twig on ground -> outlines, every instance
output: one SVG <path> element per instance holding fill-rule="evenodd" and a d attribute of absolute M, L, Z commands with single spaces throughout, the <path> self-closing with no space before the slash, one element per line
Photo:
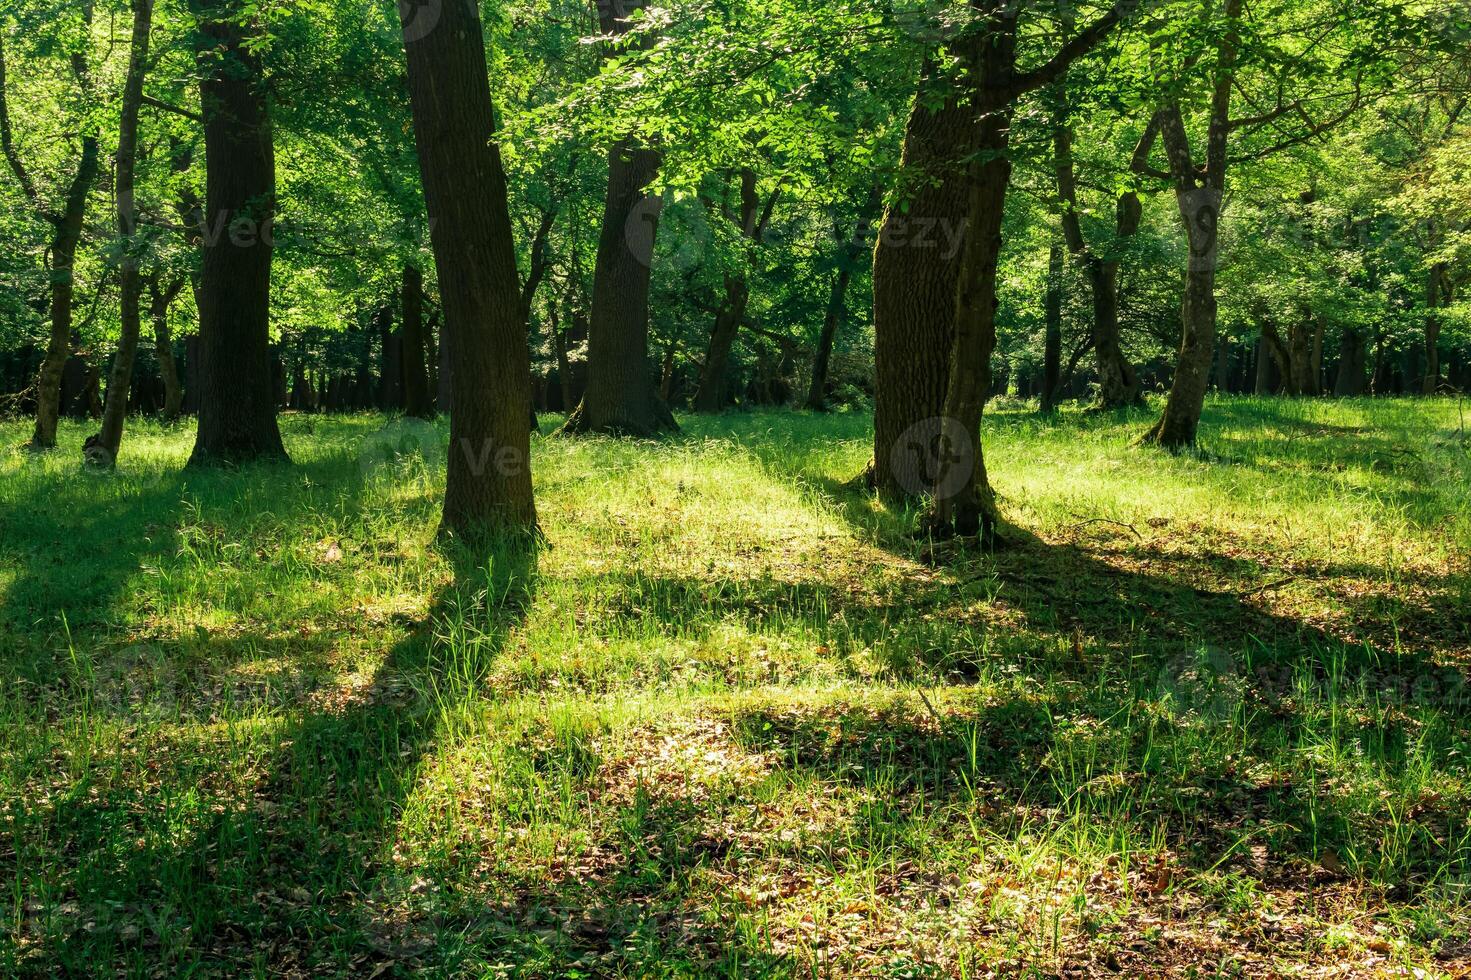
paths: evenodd
<path fill-rule="evenodd" d="M 931 716 L 939 727 L 943 729 L 944 725 L 944 721 L 925 694 L 922 688 L 915 688 L 916 692 Z"/>
<path fill-rule="evenodd" d="M 1277 589 L 1297 581 L 1297 576 L 1290 576 L 1283 579 L 1270 583 L 1258 587 L 1238 594 L 1242 598 L 1253 596 Z"/>
<path fill-rule="evenodd" d="M 1121 521 L 1105 518 L 1093 518 L 1084 520 L 1079 523 L 1070 526 L 1070 530 L 1077 530 L 1095 524 L 1103 523 L 1117 526 L 1128 530 L 1133 533 L 1138 540 L 1143 541 L 1144 538 L 1140 531 L 1134 525 Z M 1075 518 L 1080 515 L 1074 514 Z"/>

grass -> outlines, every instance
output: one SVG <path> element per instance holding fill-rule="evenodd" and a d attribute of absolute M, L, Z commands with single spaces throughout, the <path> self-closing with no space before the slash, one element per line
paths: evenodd
<path fill-rule="evenodd" d="M 753 976 L 1462 975 L 1471 964 L 1471 583 L 1471 461 L 1455 402 L 1231 400 L 1208 406 L 1204 452 L 1178 458 L 1129 447 L 1144 418 L 1069 415 L 1054 423 L 1005 406 L 988 417 L 987 450 L 1014 544 L 993 557 L 913 538 L 914 519 L 843 487 L 868 457 L 868 417 L 765 413 L 685 421 L 685 435 L 664 443 L 539 439 L 534 464 L 547 548 L 458 568 L 434 550 L 442 428 L 421 455 L 418 431 L 374 417 L 283 417 L 293 467 L 183 474 L 192 433 L 135 423 L 116 475 L 83 472 L 75 424 L 52 457 L 0 454 L 0 972 L 159 975 Z M 3 423 L 0 445 L 19 446 L 24 426 Z"/>

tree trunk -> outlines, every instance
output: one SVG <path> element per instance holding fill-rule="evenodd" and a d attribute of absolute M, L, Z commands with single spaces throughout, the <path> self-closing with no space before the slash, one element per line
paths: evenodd
<path fill-rule="evenodd" d="M 401 297 L 402 313 L 403 398 L 405 414 L 413 418 L 432 419 L 435 413 L 430 399 L 426 360 L 426 347 L 423 314 L 423 280 L 421 271 L 413 264 L 406 263 L 403 270 Z"/>
<path fill-rule="evenodd" d="M 168 320 L 168 311 L 173 301 L 184 285 L 185 279 L 178 278 L 166 288 L 160 289 L 158 279 L 155 275 L 148 284 L 150 317 L 154 332 L 155 354 L 165 390 L 161 419 L 167 423 L 175 422 L 181 413 L 185 394 L 173 348 L 173 340 Z"/>
<path fill-rule="evenodd" d="M 191 0 L 191 7 L 200 19 L 197 44 L 206 154 L 205 230 L 199 294 L 199 342 L 198 429 L 190 466 L 229 465 L 258 460 L 287 460 L 277 421 L 277 405 L 270 350 L 269 313 L 273 241 L 271 229 L 275 203 L 275 167 L 267 93 L 254 38 L 245 36 L 243 0 Z"/>
<path fill-rule="evenodd" d="M 50 330 L 47 349 L 37 379 L 37 417 L 30 448 L 47 451 L 55 447 L 62 374 L 71 351 L 72 336 L 75 259 L 83 228 L 88 197 L 100 171 L 98 138 L 94 135 L 85 135 L 82 140 L 82 151 L 77 171 L 68 190 L 64 209 L 54 226 L 55 230 L 51 243 Z"/>
<path fill-rule="evenodd" d="M 1364 394 L 1366 386 L 1366 350 L 1363 336 L 1351 328 L 1345 328 L 1340 343 L 1339 359 L 1334 394 L 1339 397 L 1357 397 Z"/>
<path fill-rule="evenodd" d="M 153 0 L 132 0 L 133 20 L 129 61 L 122 98 L 114 184 L 120 252 L 120 337 L 108 384 L 101 430 L 93 445 L 83 458 L 90 464 L 112 468 L 119 452 L 128 409 L 134 364 L 141 330 L 142 277 L 136 237 L 137 217 L 135 198 L 138 122 L 148 57 Z"/>
<path fill-rule="evenodd" d="M 1442 327 L 1442 319 L 1437 310 L 1450 305 L 1452 300 L 1447 266 L 1443 263 L 1437 263 L 1430 268 L 1427 284 L 1427 311 L 1424 325 L 1426 362 L 1423 385 L 1423 394 L 1432 395 L 1438 391 L 1440 383 L 1440 358 L 1438 345 Z"/>
<path fill-rule="evenodd" d="M 1244 0 L 1224 0 L 1225 30 L 1219 43 L 1203 167 L 1197 167 L 1190 145 L 1190 140 L 1178 102 L 1157 114 L 1175 188 L 1176 199 L 1189 250 L 1181 314 L 1182 338 L 1174 377 L 1163 415 L 1142 440 L 1172 451 L 1194 446 L 1207 390 L 1217 322 L 1216 277 L 1219 260 L 1219 224 L 1226 186 L 1229 136 L 1232 129 L 1230 106 L 1234 86 Z"/>
<path fill-rule="evenodd" d="M 729 357 L 741 324 L 745 318 L 749 297 L 749 285 L 744 275 L 728 275 L 724 277 L 725 298 L 712 329 L 701 373 L 701 380 L 692 404 L 694 411 L 702 413 L 718 413 L 727 405 L 727 378 Z"/>
<path fill-rule="evenodd" d="M 588 345 L 587 386 L 581 402 L 569 416 L 561 431 L 568 434 L 596 432 L 632 436 L 652 436 L 679 428 L 668 408 L 657 398 L 650 364 L 649 335 L 650 278 L 662 201 L 646 192 L 661 167 L 662 154 L 641 144 L 637 136 L 619 140 L 609 153 L 609 175 L 595 267 Z M 625 34 L 632 27 L 626 16 L 645 5 L 643 0 L 597 4 L 603 34 Z"/>
<path fill-rule="evenodd" d="M 1120 195 L 1116 207 L 1116 240 L 1107 254 L 1090 248 L 1082 231 L 1073 153 L 1073 134 L 1066 115 L 1066 88 L 1059 84 L 1056 94 L 1061 104 L 1058 121 L 1054 128 L 1054 168 L 1059 197 L 1063 203 L 1062 226 L 1069 253 L 1085 263 L 1092 293 L 1094 318 L 1094 346 L 1099 381 L 1098 410 L 1110 410 L 1134 406 L 1143 402 L 1136 371 L 1123 352 L 1119 318 L 1119 280 L 1120 262 L 1117 256 L 1123 242 L 1136 235 L 1142 220 L 1142 205 L 1136 192 L 1129 191 Z M 1131 158 L 1131 170 L 1137 173 L 1145 168 L 1157 138 L 1158 122 L 1152 119 L 1136 146 Z"/>
<path fill-rule="evenodd" d="M 875 383 L 873 485 L 887 497 L 921 497 L 933 491 L 938 474 L 933 457 L 946 397 L 954 331 L 958 275 L 966 229 L 968 195 L 964 169 L 975 123 L 971 108 L 954 89 L 941 67 L 932 60 L 925 65 L 907 124 L 900 166 L 901 187 L 885 214 L 873 255 L 873 291 Z M 932 100 L 937 92 L 947 93 L 948 99 L 937 107 Z"/>
<path fill-rule="evenodd" d="M 839 254 L 839 265 L 832 287 L 814 360 L 813 370 L 805 407 L 815 411 L 825 411 L 827 407 L 828 386 L 831 358 L 837 333 L 842 324 L 847 309 L 847 295 L 855 266 L 861 257 L 875 216 L 882 205 L 882 191 L 874 186 L 860 211 L 856 228 Z"/>
<path fill-rule="evenodd" d="M 761 244 L 778 192 L 773 191 L 762 214 L 760 200 L 757 195 L 757 176 L 752 168 L 744 167 L 740 175 L 740 210 L 734 217 L 738 218 L 740 236 L 745 248 L 740 270 L 724 276 L 725 298 L 715 320 L 701 372 L 701 380 L 692 406 L 698 413 L 716 413 L 727 405 L 729 356 L 746 314 L 750 293 L 747 269 L 756 247 Z"/>
<path fill-rule="evenodd" d="M 1187 229 L 1190 257 L 1184 280 L 1184 297 L 1182 305 L 1182 338 L 1173 381 L 1162 417 L 1145 436 L 1146 441 L 1173 451 L 1194 446 L 1207 390 L 1215 340 L 1217 307 L 1215 292 L 1217 242 L 1217 225 L 1221 200 L 1219 192 L 1212 186 L 1190 188 L 1177 192 L 1177 202 Z"/>
<path fill-rule="evenodd" d="M 953 344 L 943 418 L 939 432 L 939 480 L 935 487 L 931 526 L 937 535 L 977 536 L 985 545 L 994 544 L 1000 517 L 985 465 L 980 427 L 992 380 L 991 360 L 996 347 L 997 271 L 1003 242 L 1002 227 L 1012 166 L 1008 154 L 1014 95 L 1010 90 L 1016 61 L 1015 13 L 994 12 L 996 30 L 976 32 L 964 59 L 976 117 L 969 178 L 967 233 L 958 282 Z"/>
<path fill-rule="evenodd" d="M 403 365 L 403 335 L 393 327 L 393 310 L 386 302 L 378 311 L 374 318 L 380 343 L 379 352 L 379 373 L 376 403 L 380 410 L 386 412 L 400 411 L 403 407 L 402 395 Z"/>
<path fill-rule="evenodd" d="M 1048 277 L 1045 300 L 1045 319 L 1044 360 L 1040 404 L 1041 411 L 1046 415 L 1056 412 L 1061 371 L 1062 318 L 1063 294 L 1064 250 L 1060 242 L 1054 241 L 1050 248 Z"/>
<path fill-rule="evenodd" d="M 519 298 L 519 284 L 505 178 L 494 136 L 494 117 L 478 4 L 444 3 L 434 28 L 425 32 L 416 25 L 419 8 L 401 7 L 415 139 L 440 286 L 444 325 L 442 345 L 449 348 L 454 370 L 448 467 L 441 534 L 482 548 L 493 535 L 533 530 L 536 524 L 526 412 L 531 403 L 530 354 Z"/>

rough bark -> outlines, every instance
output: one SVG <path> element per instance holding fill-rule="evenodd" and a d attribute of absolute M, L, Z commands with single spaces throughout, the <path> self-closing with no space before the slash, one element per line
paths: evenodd
<path fill-rule="evenodd" d="M 1232 127 L 1230 107 L 1234 87 L 1243 0 L 1224 0 L 1225 31 L 1219 44 L 1203 168 L 1197 168 L 1179 103 L 1171 104 L 1158 117 L 1170 166 L 1177 206 L 1185 231 L 1189 253 L 1184 278 L 1184 297 L 1181 310 L 1182 336 L 1173 381 L 1161 418 L 1144 436 L 1142 440 L 1174 452 L 1195 445 L 1209 379 L 1217 325 L 1216 275 L 1219 261 L 1219 223 L 1226 185 L 1228 140 Z"/>
<path fill-rule="evenodd" d="M 519 298 L 519 284 L 505 177 L 494 135 L 494 119 L 480 17 L 476 3 L 444 3 L 436 27 L 426 33 L 414 27 L 416 7 L 401 5 L 415 139 L 439 282 L 445 329 L 443 339 L 454 367 L 448 465 L 441 535 L 481 548 L 492 536 L 531 531 L 536 525 L 526 413 L 531 402 L 530 353 Z"/>
<path fill-rule="evenodd" d="M 421 271 L 411 263 L 406 263 L 403 270 L 401 293 L 402 312 L 403 398 L 405 414 L 413 418 L 432 419 L 435 413 L 429 392 L 429 382 L 426 364 L 426 344 L 423 313 L 423 279 Z"/>
<path fill-rule="evenodd" d="M 952 90 L 938 65 L 929 61 L 922 70 L 919 90 L 907 121 L 900 165 L 901 185 L 882 221 L 873 260 L 874 357 L 875 361 L 874 460 L 870 476 L 877 490 L 886 497 L 921 497 L 932 491 L 937 473 L 933 465 L 934 438 L 944 409 L 954 329 L 956 287 L 967 216 L 966 158 L 974 125 L 972 110 L 961 94 Z M 942 105 L 931 102 L 937 90 L 949 93 Z"/>
<path fill-rule="evenodd" d="M 603 433 L 632 436 L 651 436 L 678 429 L 673 416 L 657 396 L 650 363 L 649 332 L 650 279 L 661 201 L 647 192 L 661 165 L 662 155 L 633 135 L 617 142 L 609 153 L 609 175 L 595 267 L 588 345 L 587 387 L 582 400 L 561 429 L 563 433 Z M 618 0 L 597 4 L 604 34 L 625 34 L 630 28 L 629 15 L 644 5 L 644 0 Z"/>
<path fill-rule="evenodd" d="M 269 312 L 273 242 L 271 227 L 275 204 L 275 165 L 266 88 L 259 57 L 242 21 L 242 0 L 191 0 L 191 8 L 200 19 L 197 44 L 206 157 L 205 229 L 199 289 L 199 341 L 198 428 L 190 466 L 226 465 L 287 458 L 277 422 L 277 403 L 270 349 Z"/>
<path fill-rule="evenodd" d="M 123 88 L 114 181 L 119 242 L 120 336 L 108 383 L 101 430 L 84 458 L 89 464 L 113 467 L 119 452 L 127 414 L 134 366 L 141 330 L 142 273 L 137 237 L 137 216 L 135 196 L 138 130 L 138 120 L 148 59 L 153 0 L 132 0 L 133 19 L 129 63 Z"/>

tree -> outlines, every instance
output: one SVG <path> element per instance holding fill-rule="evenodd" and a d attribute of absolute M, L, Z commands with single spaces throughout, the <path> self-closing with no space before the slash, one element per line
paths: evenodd
<path fill-rule="evenodd" d="M 4 38 L 0 36 L 0 145 L 13 176 L 35 215 L 50 226 L 49 314 L 50 326 L 46 352 L 36 379 L 36 421 L 30 447 L 38 451 L 55 448 L 62 378 L 72 346 L 76 256 L 82 238 L 89 197 L 100 171 L 99 140 L 95 122 L 83 122 L 78 158 L 71 178 L 64 189 L 60 206 L 55 208 L 45 197 L 24 162 L 15 144 L 6 87 L 7 78 Z M 86 51 L 93 22 L 94 2 L 87 0 L 80 4 L 80 39 L 72 44 L 68 58 L 71 72 L 85 102 L 91 98 L 93 82 Z"/>
<path fill-rule="evenodd" d="M 270 351 L 269 320 L 275 203 L 275 162 L 266 88 L 259 53 L 260 36 L 251 27 L 251 5 L 242 0 L 191 0 L 191 9 L 199 21 L 196 45 L 206 156 L 206 187 L 199 303 L 198 427 L 190 466 L 232 465 L 256 460 L 287 460 L 277 421 L 277 403 Z"/>
<path fill-rule="evenodd" d="M 650 278 L 662 202 L 648 190 L 659 172 L 662 155 L 634 134 L 617 139 L 608 154 L 608 183 L 595 263 L 588 346 L 587 387 L 581 404 L 572 412 L 562 430 L 565 434 L 597 432 L 634 436 L 651 436 L 678 428 L 674 418 L 655 391 L 649 360 L 649 308 Z M 631 16 L 645 6 L 644 0 L 613 0 L 597 3 L 603 34 L 611 38 L 627 36 L 633 27 Z M 610 40 L 609 55 L 616 49 Z"/>
<path fill-rule="evenodd" d="M 442 338 L 454 367 L 449 458 L 441 534 L 478 548 L 495 535 L 526 532 L 536 528 L 526 411 L 530 403 L 530 358 L 522 312 L 506 182 L 497 145 L 482 27 L 476 3 L 451 2 L 401 7 L 413 123 L 445 319 Z M 438 21 L 428 26 L 419 19 L 437 12 Z"/>
<path fill-rule="evenodd" d="M 1137 5 L 1137 0 L 1120 0 L 1086 28 L 1066 41 L 1048 61 L 1029 71 L 1018 70 L 1018 29 L 1022 9 L 1004 0 L 970 0 L 976 19 L 961 47 L 967 98 L 975 117 L 971 134 L 966 238 L 957 287 L 955 323 L 943 422 L 939 432 L 939 476 L 931 516 L 931 527 L 939 535 L 977 536 L 983 543 L 994 543 L 999 521 L 994 492 L 989 482 L 980 437 L 980 423 L 992 381 L 990 364 L 996 341 L 997 269 L 1002 247 L 1001 231 L 1012 168 L 1008 154 L 1011 122 L 1017 99 L 1056 80 L 1071 63 L 1094 49 Z"/>
<path fill-rule="evenodd" d="M 109 467 L 114 465 L 119 451 L 129 404 L 134 362 L 140 337 L 143 282 L 138 240 L 138 216 L 135 198 L 139 116 L 147 67 L 154 0 L 132 0 L 133 21 L 128 68 L 123 92 L 114 182 L 117 211 L 120 295 L 120 337 L 108 383 L 102 427 L 86 459 Z"/>

